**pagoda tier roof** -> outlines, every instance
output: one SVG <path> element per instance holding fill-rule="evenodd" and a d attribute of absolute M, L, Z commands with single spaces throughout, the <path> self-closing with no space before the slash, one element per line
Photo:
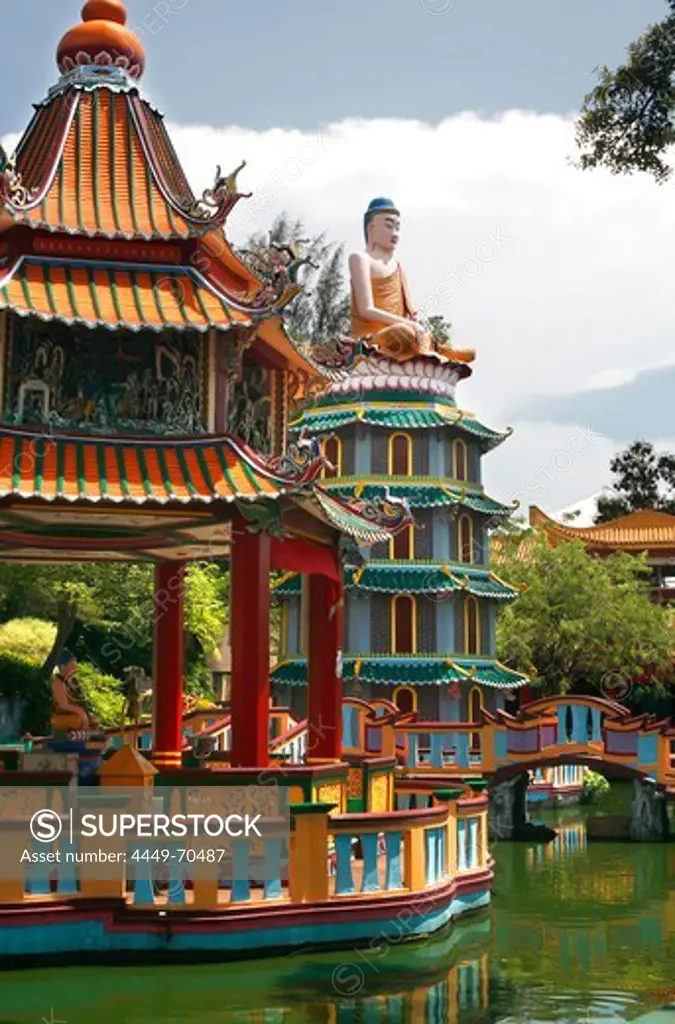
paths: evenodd
<path fill-rule="evenodd" d="M 264 459 L 229 435 L 192 438 L 111 437 L 47 432 L 37 433 L 18 428 L 0 427 L 0 547 L 3 557 L 24 560 L 190 558 L 227 554 L 232 506 L 259 526 L 274 524 L 307 537 L 314 531 L 318 540 L 334 542 L 336 529 L 370 544 L 389 537 L 408 522 L 399 510 L 370 507 L 368 514 L 332 498 L 315 483 L 322 464 L 316 460 L 301 464 L 288 459 Z"/>
<path fill-rule="evenodd" d="M 340 491 L 355 493 L 366 498 L 384 497 L 388 491 L 393 497 L 406 500 L 411 508 L 425 508 L 463 506 L 480 513 L 501 518 L 509 517 L 518 506 L 507 506 L 484 494 L 481 489 L 475 490 L 465 486 L 451 486 L 436 478 L 416 477 L 414 483 L 410 483 L 407 477 L 405 483 L 395 477 L 387 476 L 379 479 L 375 477 L 361 478 L 340 477 L 336 482 L 331 478 L 326 480 L 324 486 L 330 492 Z"/>
<path fill-rule="evenodd" d="M 173 147 L 161 114 L 140 97 L 137 89 L 120 69 L 100 68 L 96 70 L 80 69 L 63 77 L 44 102 L 36 106 L 35 113 L 17 149 L 15 157 L 15 187 L 6 188 L 5 207 L 13 223 L 39 229 L 89 237 L 100 236 L 113 239 L 183 239 L 204 234 L 221 225 L 240 197 L 234 186 L 223 188 L 214 207 L 206 206 L 195 197 Z"/>
<path fill-rule="evenodd" d="M 446 564 L 430 562 L 369 561 L 361 567 L 347 566 L 344 575 L 345 588 L 368 592 L 422 594 L 435 595 L 439 600 L 456 592 L 499 600 L 512 600 L 518 596 L 518 590 L 506 583 L 488 569 L 471 569 L 461 564 Z M 299 574 L 287 574 L 274 585 L 273 590 L 276 596 L 283 597 L 300 594 L 301 580 Z"/>
<path fill-rule="evenodd" d="M 650 509 L 639 510 L 605 523 L 588 527 L 574 527 L 553 520 L 534 505 L 530 510 L 530 526 L 544 529 L 551 544 L 580 539 L 589 549 L 601 552 L 621 551 L 640 552 L 661 552 L 675 550 L 675 516 Z"/>
<path fill-rule="evenodd" d="M 491 659 L 438 656 L 381 656 L 370 654 L 361 656 L 350 654 L 343 659 L 343 677 L 389 686 L 406 685 L 448 685 L 455 682 L 477 683 L 501 689 L 514 689 L 526 685 L 529 681 L 527 677 Z M 298 658 L 283 661 L 272 671 L 271 680 L 284 685 L 298 686 L 307 685 L 307 659 Z"/>
<path fill-rule="evenodd" d="M 478 439 L 484 451 L 490 450 L 498 446 L 511 434 L 511 430 L 500 432 L 487 427 L 472 416 L 448 404 L 429 402 L 409 402 L 399 396 L 395 405 L 390 402 L 362 402 L 339 406 L 334 401 L 327 405 L 317 405 L 306 411 L 291 424 L 290 429 L 294 431 L 305 430 L 308 435 L 330 434 L 350 424 L 360 423 L 375 427 L 403 430 L 436 429 L 452 426 Z"/>

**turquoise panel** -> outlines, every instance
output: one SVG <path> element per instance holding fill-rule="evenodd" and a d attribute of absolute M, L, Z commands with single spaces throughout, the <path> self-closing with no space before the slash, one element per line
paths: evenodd
<path fill-rule="evenodd" d="M 638 764 L 640 767 L 647 766 L 652 766 L 657 762 L 658 756 L 658 734 L 654 733 L 645 735 L 638 734 L 637 751 Z"/>
<path fill-rule="evenodd" d="M 493 735 L 494 739 L 494 745 L 495 757 L 500 760 L 506 760 L 508 757 L 508 736 L 506 730 L 495 730 Z"/>
<path fill-rule="evenodd" d="M 385 885 L 387 889 L 395 889 L 402 888 L 401 856 L 402 832 L 389 832 L 385 834 L 386 852 L 386 868 Z M 408 797 L 408 803 L 411 797 Z"/>
<path fill-rule="evenodd" d="M 442 655 L 446 654 L 450 655 L 455 649 L 455 625 L 454 608 L 452 600 L 436 601 L 435 607 L 436 627 L 436 653 Z M 443 718 L 447 717 L 444 713 L 440 713 Z M 441 698 L 444 692 L 441 691 Z"/>
<path fill-rule="evenodd" d="M 371 649 L 371 628 L 370 601 L 368 597 L 361 596 L 351 591 L 346 599 L 348 622 L 348 636 L 350 653 L 357 654 L 362 653 L 367 654 Z"/>
<path fill-rule="evenodd" d="M 372 472 L 371 440 L 369 432 L 362 429 L 357 430 L 355 441 L 355 470 L 354 475 L 358 477 L 363 476 L 369 476 Z"/>
<path fill-rule="evenodd" d="M 458 733 L 456 736 L 457 762 L 459 767 L 465 768 L 469 768 L 469 734 L 465 733 Z"/>
<path fill-rule="evenodd" d="M 465 820 L 461 820 L 457 822 L 457 848 L 458 868 L 462 870 L 466 869 L 468 865 L 467 858 L 467 829 Z"/>
<path fill-rule="evenodd" d="M 361 836 L 361 843 L 363 858 L 363 877 L 362 892 L 374 892 L 380 889 L 378 877 L 378 833 L 366 833 Z"/>
<path fill-rule="evenodd" d="M 430 733 L 431 753 L 431 763 L 434 768 L 443 768 L 443 752 L 446 739 L 445 735 L 442 733 Z"/>
<path fill-rule="evenodd" d="M 293 657 L 301 655 L 300 646 L 300 630 L 299 626 L 300 612 L 300 600 L 293 598 L 286 601 L 286 606 L 287 610 L 286 615 L 287 628 L 285 640 L 286 644 L 285 652 L 287 657 Z"/>

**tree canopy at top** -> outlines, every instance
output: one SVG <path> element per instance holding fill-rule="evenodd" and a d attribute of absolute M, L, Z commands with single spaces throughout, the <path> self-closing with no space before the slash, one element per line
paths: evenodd
<path fill-rule="evenodd" d="M 675 515 L 675 456 L 670 453 L 657 453 L 652 444 L 638 439 L 611 460 L 610 468 L 614 476 L 610 490 L 597 499 L 596 523 L 603 523 L 641 509 L 651 509 Z"/>
<path fill-rule="evenodd" d="M 663 20 L 651 27 L 629 47 L 627 60 L 614 71 L 605 66 L 599 67 L 599 82 L 585 98 L 581 116 L 577 126 L 577 143 L 581 151 L 580 164 L 582 168 L 605 166 L 615 173 L 648 172 L 660 183 L 670 177 L 672 170 L 667 160 L 667 150 L 675 141 L 675 0 L 664 0 L 670 11 Z"/>

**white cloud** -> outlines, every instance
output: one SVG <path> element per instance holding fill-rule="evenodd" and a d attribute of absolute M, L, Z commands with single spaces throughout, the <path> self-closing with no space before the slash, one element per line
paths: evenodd
<path fill-rule="evenodd" d="M 368 198 L 388 194 L 399 204 L 404 218 L 400 251 L 416 303 L 446 315 L 453 323 L 456 342 L 479 350 L 473 378 L 460 387 L 460 402 L 492 425 L 503 426 L 506 413 L 533 395 L 563 394 L 629 380 L 641 370 L 675 363 L 672 347 L 674 316 L 670 251 L 675 221 L 675 189 L 657 186 L 648 176 L 614 177 L 604 172 L 582 173 L 569 164 L 574 155 L 573 119 L 514 110 L 492 120 L 468 112 L 435 125 L 396 120 L 346 121 L 309 133 L 279 127 L 262 133 L 238 127 L 168 126 L 194 187 L 210 185 L 216 163 L 228 170 L 247 158 L 239 186 L 255 194 L 236 208 L 227 228 L 233 241 L 240 242 L 253 230 L 265 230 L 281 210 L 303 218 L 310 231 L 322 231 L 351 248 L 362 246 L 361 219 Z M 521 422 L 514 437 L 488 459 L 487 476 L 499 493 L 514 493 L 580 427 Z M 538 502 L 549 509 L 563 508 L 608 482 L 608 460 L 617 445 L 601 437 L 567 472 L 558 474 Z M 502 236 L 499 251 L 489 240 Z"/>
<path fill-rule="evenodd" d="M 488 492 L 502 500 L 518 500 L 525 515 L 529 506 L 536 505 L 551 515 L 557 516 L 560 510 L 578 507 L 582 499 L 601 490 L 610 481 L 609 462 L 617 447 L 611 440 L 594 432 L 588 424 L 573 424 L 567 425 L 533 422 L 514 423 L 514 434 L 484 459 L 484 480 Z"/>

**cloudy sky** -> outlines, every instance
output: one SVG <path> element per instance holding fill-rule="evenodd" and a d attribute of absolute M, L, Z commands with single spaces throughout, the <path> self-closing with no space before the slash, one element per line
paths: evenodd
<path fill-rule="evenodd" d="M 144 90 L 167 114 L 179 153 L 195 186 L 210 184 L 215 166 L 249 161 L 240 183 L 255 196 L 236 210 L 229 227 L 234 242 L 268 226 L 283 209 L 352 249 L 359 246 L 362 210 L 373 195 L 391 195 L 403 212 L 402 256 L 418 307 L 450 318 L 457 343 L 478 349 L 473 379 L 460 387 L 461 404 L 494 426 L 512 425 L 515 435 L 486 460 L 486 481 L 493 494 L 540 505 L 553 514 L 588 497 L 607 481 L 610 454 L 640 435 L 674 448 L 675 318 L 669 245 L 675 226 L 675 189 L 642 176 L 615 178 L 603 172 L 581 173 L 572 166 L 574 113 L 591 85 L 595 65 L 620 61 L 626 45 L 666 9 L 661 0 L 435 0 L 343 0 L 339 5 L 295 0 L 230 5 L 218 0 L 130 0 L 130 20 L 140 29 L 149 55 Z M 0 134 L 17 132 L 27 123 L 31 103 L 53 82 L 55 41 L 77 14 L 78 3 L 25 0 L 4 22 L 3 77 L 12 87 L 0 90 Z"/>

